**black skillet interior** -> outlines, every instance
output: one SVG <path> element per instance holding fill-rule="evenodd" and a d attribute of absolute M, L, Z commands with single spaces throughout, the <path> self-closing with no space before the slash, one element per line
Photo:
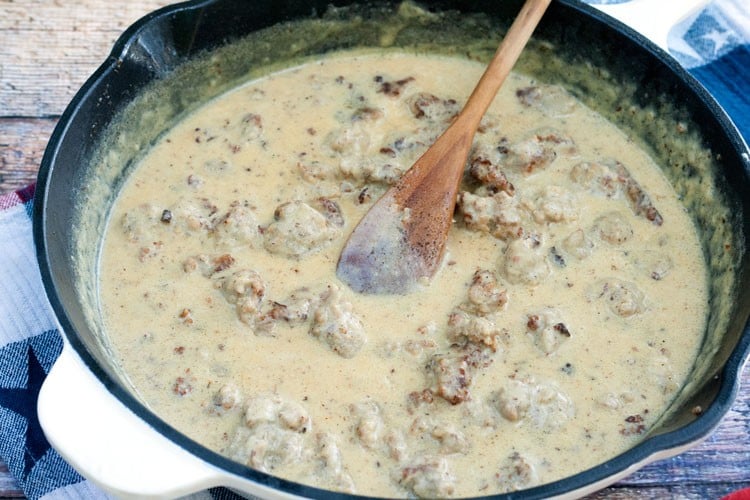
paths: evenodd
<path fill-rule="evenodd" d="M 274 478 L 239 465 L 201 447 L 162 422 L 121 387 L 90 324 L 81 299 L 76 271 L 76 227 L 81 214 L 80 199 L 85 198 L 96 174 L 87 168 L 113 118 L 148 86 L 169 76 L 179 65 L 204 51 L 220 47 L 249 33 L 288 20 L 324 14 L 331 4 L 339 8 L 355 2 L 348 0 L 265 0 L 245 1 L 211 0 L 181 4 L 157 11 L 135 24 L 119 39 L 110 57 L 82 88 L 63 115 L 52 136 L 41 165 L 34 216 L 34 235 L 43 280 L 50 302 L 69 341 L 96 375 L 118 399 L 172 440 L 197 455 L 235 474 L 304 496 L 331 497 L 330 493 Z M 750 266 L 743 247 L 750 230 L 750 197 L 742 195 L 750 189 L 747 147 L 721 110 L 690 76 L 641 37 L 575 0 L 554 1 L 537 31 L 536 38 L 549 41 L 558 57 L 569 64 L 585 64 L 595 69 L 596 77 L 630 85 L 635 105 L 651 106 L 655 102 L 679 100 L 679 120 L 697 125 L 704 144 L 709 146 L 718 165 L 718 189 L 729 207 L 731 218 L 722 224 L 732 228 L 736 282 L 728 321 L 722 324 L 723 338 L 708 350 L 694 386 L 671 415 L 642 444 L 604 464 L 570 478 L 523 492 L 525 497 L 546 497 L 595 483 L 665 449 L 682 446 L 708 434 L 729 409 L 736 394 L 739 373 L 750 349 L 750 332 L 746 329 L 750 300 Z M 521 1 L 483 1 L 437 0 L 421 3 L 432 10 L 454 9 L 463 12 L 487 13 L 505 27 L 519 10 Z M 317 45 L 316 52 L 359 45 L 363 40 L 342 34 L 340 38 Z M 663 154 L 686 177 L 700 175 L 691 165 Z M 188 94 L 173 99 L 174 116 L 193 105 Z M 693 410 L 697 405 L 704 409 L 699 418 Z M 565 72 L 563 65 L 549 71 Z M 698 216 L 698 223 L 713 223 Z M 248 69 L 236 68 L 239 75 Z"/>

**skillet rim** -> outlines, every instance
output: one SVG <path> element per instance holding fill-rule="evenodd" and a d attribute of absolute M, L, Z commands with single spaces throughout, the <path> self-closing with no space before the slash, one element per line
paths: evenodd
<path fill-rule="evenodd" d="M 200 13 L 203 8 L 228 2 L 230 0 L 192 0 L 164 7 L 146 15 L 126 29 L 115 43 L 108 57 L 82 86 L 63 113 L 51 136 L 40 166 L 33 212 L 33 236 L 43 283 L 48 298 L 64 336 L 94 375 L 102 382 L 108 391 L 141 419 L 179 446 L 199 458 L 231 474 L 296 495 L 314 498 L 366 498 L 361 496 L 337 493 L 279 478 L 244 466 L 206 448 L 174 429 L 146 408 L 111 378 L 93 357 L 73 326 L 55 284 L 49 252 L 48 209 L 50 182 L 62 143 L 74 118 L 99 84 L 110 74 L 117 71 L 121 62 L 127 59 L 144 31 L 167 23 L 176 16 Z M 750 356 L 750 328 L 745 310 L 744 329 L 721 370 L 718 390 L 711 404 L 700 417 L 680 428 L 647 438 L 632 448 L 604 463 L 563 479 L 518 492 L 476 498 L 542 498 L 574 492 L 645 463 L 659 455 L 708 437 L 730 409 L 737 396 L 742 369 Z M 588 5 L 575 0 L 557 0 L 551 7 L 559 4 L 604 25 L 632 41 L 672 72 L 676 78 L 688 86 L 719 123 L 733 147 L 739 152 L 745 174 L 750 170 L 750 154 L 746 143 L 722 108 L 700 83 L 671 57 L 640 34 Z"/>

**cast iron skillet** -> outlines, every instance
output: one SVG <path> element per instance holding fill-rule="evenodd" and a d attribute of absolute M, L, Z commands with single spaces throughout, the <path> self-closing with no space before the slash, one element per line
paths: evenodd
<path fill-rule="evenodd" d="M 34 238 L 43 281 L 50 302 L 69 343 L 108 390 L 138 416 L 176 444 L 209 463 L 232 474 L 290 493 L 308 497 L 331 497 L 332 493 L 268 476 L 217 455 L 172 429 L 122 389 L 106 364 L 106 353 L 100 348 L 88 324 L 76 288 L 73 241 L 76 229 L 78 195 L 87 189 L 86 166 L 113 117 L 151 82 L 158 80 L 198 53 L 219 47 L 250 32 L 287 20 L 320 15 L 329 5 L 346 6 L 352 0 L 257 0 L 250 2 L 223 0 L 207 0 L 174 5 L 150 14 L 127 30 L 116 44 L 110 58 L 91 77 L 71 102 L 53 133 L 40 168 L 34 212 Z M 572 63 L 591 59 L 595 66 L 606 67 L 611 78 L 636 85 L 635 100 L 647 101 L 677 98 L 685 112 L 684 120 L 698 125 L 704 142 L 717 158 L 719 190 L 730 206 L 734 218 L 726 223 L 734 227 L 738 258 L 734 308 L 720 346 L 711 355 L 710 366 L 685 406 L 639 445 L 601 465 L 562 480 L 521 492 L 527 498 L 543 498 L 608 484 L 608 478 L 625 473 L 654 457 L 665 456 L 707 436 L 730 408 L 738 390 L 738 377 L 750 351 L 750 331 L 746 325 L 750 308 L 750 263 L 743 248 L 750 232 L 750 157 L 747 146 L 722 110 L 692 77 L 667 55 L 639 35 L 589 7 L 574 0 L 555 0 L 537 30 L 537 38 L 550 40 Z M 507 23 L 518 12 L 520 1 L 481 0 L 472 2 L 437 0 L 422 3 L 433 9 L 457 9 L 463 12 L 485 12 Z M 344 40 L 338 48 L 357 43 L 353 40 Z M 700 405 L 702 412 L 689 411 Z M 685 175 L 691 175 L 686 165 Z"/>

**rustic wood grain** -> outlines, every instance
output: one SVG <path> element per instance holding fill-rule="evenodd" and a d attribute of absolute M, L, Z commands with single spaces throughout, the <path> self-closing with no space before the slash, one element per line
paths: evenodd
<path fill-rule="evenodd" d="M 0 462 L 0 498 L 4 499 L 9 498 L 23 498 L 24 496 L 17 484 L 8 470 L 4 463 Z"/>
<path fill-rule="evenodd" d="M 130 0 L 123 2 L 112 2 L 96 0 L 28 0 L 18 1 L 0 0 L 0 79 L 0 112 L 7 117 L 47 117 L 59 115 L 86 78 L 106 59 L 116 39 L 130 24 L 150 11 L 170 3 L 163 0 Z"/>
<path fill-rule="evenodd" d="M 743 489 L 743 484 L 732 483 L 701 484 L 684 484 L 665 486 L 641 487 L 612 487 L 590 496 L 585 500 L 635 500 L 693 499 L 697 500 L 720 499 L 728 494 Z"/>
<path fill-rule="evenodd" d="M 34 181 L 47 140 L 59 116 L 75 93 L 96 68 L 106 60 L 116 39 L 128 26 L 147 13 L 168 3 L 163 0 L 130 0 L 126 2 L 109 2 L 98 0 L 56 1 L 44 0 L 0 0 L 0 193 L 16 190 Z"/>
<path fill-rule="evenodd" d="M 48 139 L 57 121 L 56 118 L 0 118 L 0 150 L 2 154 L 0 158 L 0 193 L 17 190 L 34 182 Z"/>
<path fill-rule="evenodd" d="M 131 0 L 123 2 L 112 2 L 105 0 L 20 0 L 0 0 L 0 194 L 20 188 L 34 181 L 48 139 L 60 115 L 77 90 L 94 70 L 107 58 L 114 42 L 126 27 L 146 13 L 168 3 L 162 0 Z M 590 500 L 610 499 L 717 498 L 750 485 L 750 369 L 745 368 L 740 397 L 716 431 L 702 444 L 676 457 L 649 465 L 611 487 L 589 496 Z M 22 492 L 4 465 L 0 462 L 0 498 L 23 498 Z"/>

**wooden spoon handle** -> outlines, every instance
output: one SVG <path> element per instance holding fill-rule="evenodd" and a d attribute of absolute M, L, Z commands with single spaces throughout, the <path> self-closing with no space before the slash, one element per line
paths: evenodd
<path fill-rule="evenodd" d="M 468 99 L 461 113 L 473 118 L 477 125 L 492 102 L 499 89 L 518 59 L 538 23 L 552 0 L 527 0 L 512 24 L 487 67 L 474 90 Z"/>
<path fill-rule="evenodd" d="M 451 223 L 460 181 L 476 130 L 483 116 L 515 64 L 551 1 L 547 0 L 526 0 L 461 111 L 454 121 L 391 190 L 392 200 L 401 207 L 409 207 L 411 211 L 411 222 L 405 222 L 408 238 L 418 252 L 423 253 L 423 261 L 432 263 L 426 267 L 433 269 L 442 256 L 445 242 Z"/>
<path fill-rule="evenodd" d="M 414 206 L 414 200 L 410 201 L 415 194 L 422 196 L 455 194 L 475 132 L 483 116 L 515 64 L 551 1 L 552 0 L 527 0 L 509 29 L 456 119 L 401 179 L 393 189 L 393 199 L 402 206 Z M 425 191 L 421 194 L 415 191 Z"/>

